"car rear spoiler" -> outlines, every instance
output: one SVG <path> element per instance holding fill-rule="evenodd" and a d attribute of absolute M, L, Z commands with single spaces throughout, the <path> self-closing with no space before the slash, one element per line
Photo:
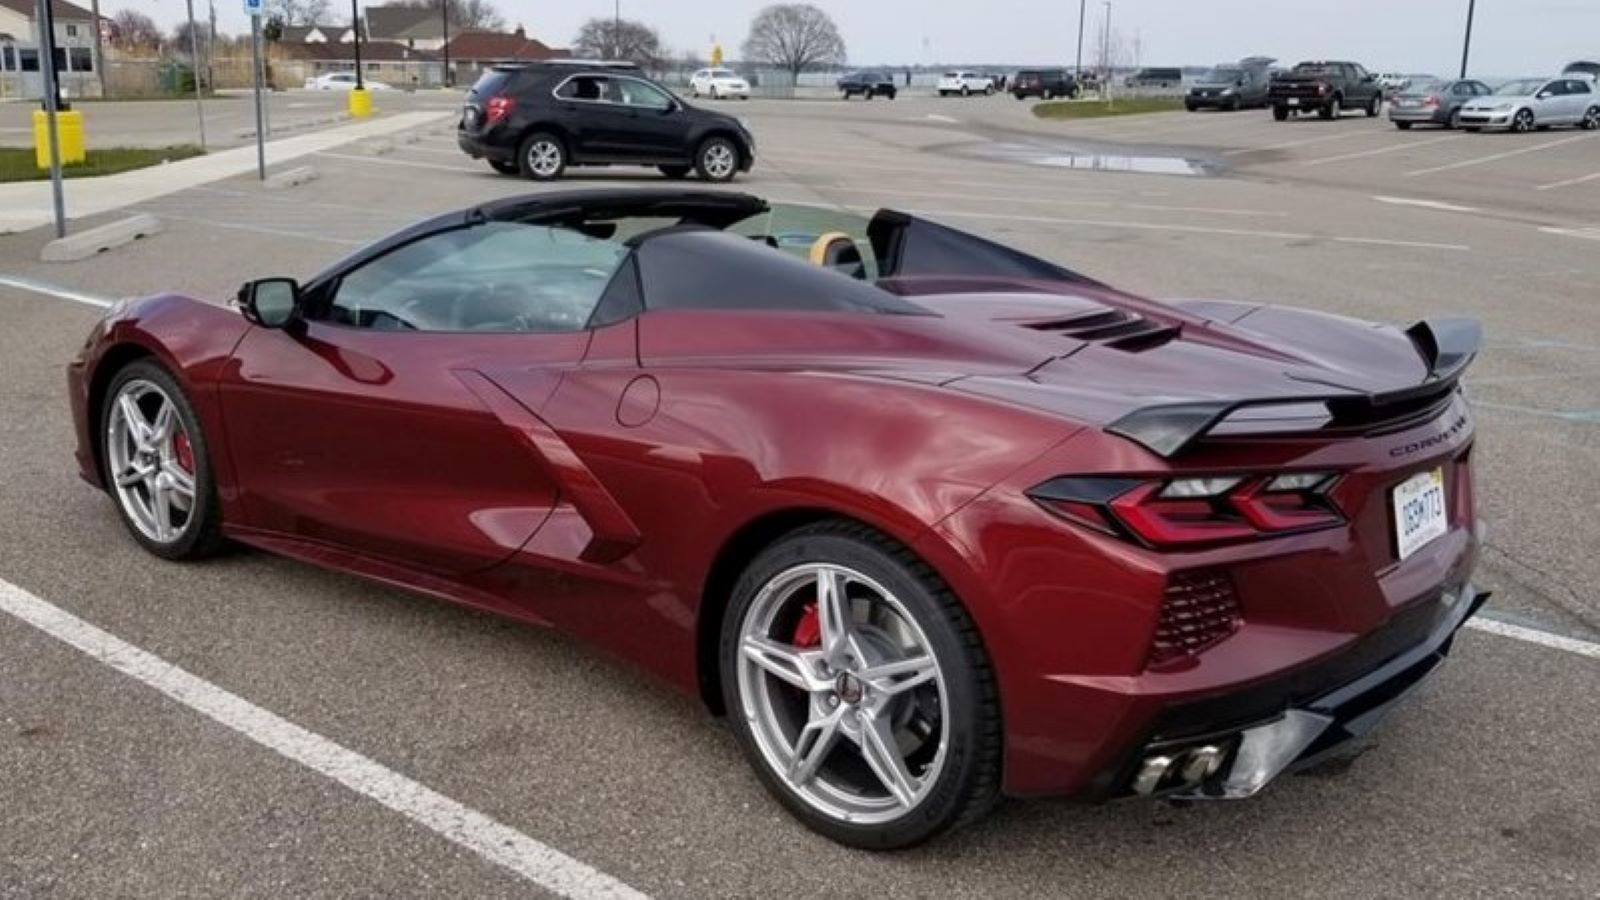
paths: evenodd
<path fill-rule="evenodd" d="M 1399 426 L 1437 408 L 1453 396 L 1462 375 L 1482 346 L 1481 324 L 1474 319 L 1450 318 L 1419 321 L 1405 332 L 1429 368 L 1425 379 L 1417 385 L 1386 392 L 1264 397 L 1152 405 L 1129 412 L 1107 426 L 1106 431 L 1132 440 L 1162 457 L 1171 458 L 1183 452 L 1238 411 L 1244 408 L 1325 404 L 1329 418 L 1320 428 L 1377 428 Z"/>

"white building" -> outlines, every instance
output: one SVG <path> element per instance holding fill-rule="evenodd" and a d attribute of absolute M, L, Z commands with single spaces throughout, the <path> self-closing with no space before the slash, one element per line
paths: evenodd
<path fill-rule="evenodd" d="M 41 94 L 40 58 L 35 0 L 0 0 L 0 98 L 38 98 Z M 63 92 L 68 97 L 98 95 L 98 80 L 94 72 L 94 18 L 91 12 L 64 0 L 52 0 L 57 67 L 60 74 Z"/>

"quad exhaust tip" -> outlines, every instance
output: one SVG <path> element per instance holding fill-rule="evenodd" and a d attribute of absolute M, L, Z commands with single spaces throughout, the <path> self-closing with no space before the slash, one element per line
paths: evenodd
<path fill-rule="evenodd" d="M 1218 773 L 1223 765 L 1225 754 L 1223 747 L 1208 744 L 1173 754 L 1157 754 L 1145 758 L 1141 763 L 1132 785 L 1133 793 L 1143 796 L 1150 796 L 1161 790 L 1193 787 Z"/>

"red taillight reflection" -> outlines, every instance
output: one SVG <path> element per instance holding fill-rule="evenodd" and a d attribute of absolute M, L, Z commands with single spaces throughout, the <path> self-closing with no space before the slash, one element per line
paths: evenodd
<path fill-rule="evenodd" d="M 1247 524 L 1219 516 L 1216 506 L 1210 499 L 1162 499 L 1156 496 L 1164 485 L 1152 481 L 1112 500 L 1110 505 L 1116 517 L 1147 542 L 1160 546 L 1245 539 L 1255 535 L 1255 531 Z"/>
<path fill-rule="evenodd" d="M 485 106 L 485 126 L 491 126 L 504 120 L 509 116 L 515 105 L 512 98 L 503 96 L 489 98 Z"/>

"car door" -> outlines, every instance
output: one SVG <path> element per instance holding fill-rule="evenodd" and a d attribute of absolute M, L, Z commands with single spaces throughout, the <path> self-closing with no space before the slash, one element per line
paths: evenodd
<path fill-rule="evenodd" d="M 1566 79 L 1565 83 L 1568 112 L 1568 121 L 1572 124 L 1578 124 L 1583 121 L 1588 109 L 1595 104 L 1596 99 L 1590 82 L 1580 79 Z"/>
<path fill-rule="evenodd" d="M 648 161 L 687 159 L 693 150 L 688 145 L 692 123 L 683 106 L 664 90 L 646 80 L 630 77 L 615 77 L 611 80 L 617 89 L 618 106 L 625 111 L 625 130 L 619 137 L 622 153 L 629 158 Z"/>
<path fill-rule="evenodd" d="M 303 295 L 304 316 L 284 329 L 253 327 L 241 342 L 218 384 L 248 527 L 449 577 L 492 567 L 517 552 L 550 516 L 562 494 L 544 460 L 498 411 L 509 406 L 536 414 L 567 372 L 582 359 L 589 341 L 588 318 L 625 247 L 564 230 L 489 221 L 414 240 L 311 287 Z"/>
<path fill-rule="evenodd" d="M 618 90 L 611 75 L 583 73 L 568 77 L 554 88 L 554 96 L 573 141 L 573 151 L 578 158 L 585 160 L 601 159 L 608 160 L 627 159 L 633 115 L 618 100 Z"/>

